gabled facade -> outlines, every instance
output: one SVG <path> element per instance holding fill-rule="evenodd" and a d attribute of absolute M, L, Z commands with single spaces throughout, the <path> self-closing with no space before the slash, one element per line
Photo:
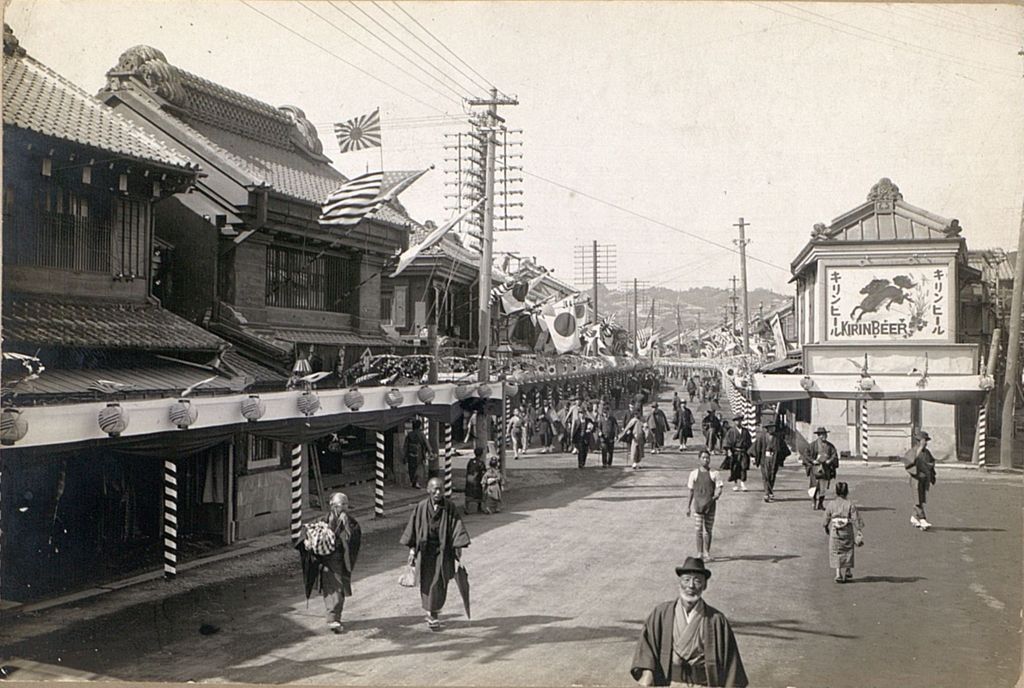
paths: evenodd
<path fill-rule="evenodd" d="M 866 202 L 836 218 L 830 225 L 816 224 L 810 240 L 791 264 L 796 288 L 795 310 L 797 335 L 803 359 L 803 376 L 777 375 L 755 376 L 754 395 L 762 401 L 811 399 L 798 416 L 805 429 L 821 425 L 829 428 L 835 445 L 853 455 L 898 456 L 909 448 L 914 428 L 926 428 L 933 438 L 932 451 L 943 459 L 970 458 L 977 403 L 987 389 L 979 376 L 979 349 L 976 338 L 966 336 L 965 296 L 980 277 L 980 272 L 968 265 L 966 244 L 959 222 L 908 204 L 897 186 L 884 177 L 870 189 Z"/>
<path fill-rule="evenodd" d="M 333 232 L 318 223 L 322 203 L 346 178 L 330 165 L 313 126 L 297 106 L 275 107 L 173 66 L 158 49 L 140 45 L 125 51 L 107 75 L 109 81 L 99 97 L 116 111 L 202 164 L 205 172 L 192 193 L 182 194 L 161 208 L 157 219 L 158 235 L 170 265 L 163 297 L 171 309 L 193 320 L 207 319 L 208 327 L 267 364 L 286 372 L 299 356 L 322 362 L 325 370 L 353 362 L 365 348 L 386 349 L 391 345 L 381 329 L 380 290 L 383 261 L 406 245 L 411 224 L 398 205 L 382 207 L 348 233 Z"/>

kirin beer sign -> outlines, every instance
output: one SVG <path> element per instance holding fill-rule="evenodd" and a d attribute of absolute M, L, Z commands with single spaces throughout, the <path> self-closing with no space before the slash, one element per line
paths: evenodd
<path fill-rule="evenodd" d="M 947 266 L 904 265 L 900 266 L 827 268 L 826 276 L 827 339 L 831 341 L 862 341 L 949 340 L 950 291 Z"/>

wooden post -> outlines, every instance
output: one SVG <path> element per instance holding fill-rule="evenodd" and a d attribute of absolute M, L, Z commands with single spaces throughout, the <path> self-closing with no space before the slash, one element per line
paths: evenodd
<path fill-rule="evenodd" d="M 302 443 L 292 445 L 291 456 L 291 539 L 293 544 L 298 542 L 300 532 L 302 524 L 303 489 L 302 482 Z"/>
<path fill-rule="evenodd" d="M 988 391 L 985 396 L 978 413 L 978 423 L 972 461 L 980 467 L 986 467 L 987 431 L 987 411 L 992 395 L 992 391 Z M 1001 339 L 1001 328 L 995 328 L 992 334 L 988 358 L 986 365 L 985 373 L 990 379 L 994 376 Z"/>
<path fill-rule="evenodd" d="M 164 496 L 163 500 L 164 542 L 163 546 L 164 564 L 164 580 L 172 580 L 176 577 L 177 567 L 178 533 L 177 503 L 178 499 L 177 472 L 177 466 L 175 460 L 164 460 Z"/>
<path fill-rule="evenodd" d="M 1000 452 L 1000 464 L 1002 468 L 1011 468 L 1013 459 L 1014 414 L 1016 405 L 1017 387 L 1020 381 L 1020 342 L 1022 311 L 1022 291 L 1024 291 L 1024 213 L 1022 213 L 1018 242 L 1018 248 L 1012 292 L 1008 342 L 1003 389 Z"/>
<path fill-rule="evenodd" d="M 376 452 L 374 506 L 374 514 L 375 518 L 381 518 L 385 517 L 384 510 L 385 438 L 384 432 L 376 431 Z"/>
<path fill-rule="evenodd" d="M 447 422 L 444 426 L 444 495 L 450 498 L 453 491 L 452 482 L 452 425 Z"/>
<path fill-rule="evenodd" d="M 868 464 L 869 450 L 869 434 L 868 411 L 868 402 L 866 399 L 861 401 L 861 447 L 863 463 L 866 465 Z"/>

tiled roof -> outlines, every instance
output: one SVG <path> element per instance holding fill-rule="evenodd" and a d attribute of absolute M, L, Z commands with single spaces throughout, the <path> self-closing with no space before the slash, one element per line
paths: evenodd
<path fill-rule="evenodd" d="M 123 398 L 158 395 L 174 396 L 198 382 L 210 377 L 214 374 L 191 366 L 157 361 L 148 365 L 131 365 L 114 368 L 91 368 L 61 369 L 48 367 L 37 379 L 19 384 L 16 389 L 21 402 L 27 396 L 71 396 L 88 399 Z M 236 393 L 243 391 L 253 381 L 251 376 L 230 379 L 222 376 L 195 389 L 193 395 Z M 123 386 L 113 398 L 92 388 L 100 386 L 100 380 L 116 382 Z"/>
<path fill-rule="evenodd" d="M 3 332 L 5 339 L 33 346 L 158 351 L 217 351 L 226 341 L 166 310 L 151 304 L 100 304 L 59 302 L 22 298 L 12 298 L 5 301 L 3 309 Z"/>
<path fill-rule="evenodd" d="M 52 70 L 28 56 L 13 56 L 5 53 L 3 75 L 3 122 L 5 126 L 16 127 L 138 160 L 188 169 L 197 168 L 188 158 L 176 153 Z"/>

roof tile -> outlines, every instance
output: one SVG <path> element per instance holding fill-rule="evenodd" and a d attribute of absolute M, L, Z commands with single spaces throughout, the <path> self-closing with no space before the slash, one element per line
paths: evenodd
<path fill-rule="evenodd" d="M 158 306 L 151 304 L 100 304 L 59 302 L 22 298 L 12 298 L 4 302 L 2 323 L 5 339 L 36 346 L 71 347 L 102 349 L 131 349 L 153 351 L 216 351 L 227 342 L 202 328 Z"/>

